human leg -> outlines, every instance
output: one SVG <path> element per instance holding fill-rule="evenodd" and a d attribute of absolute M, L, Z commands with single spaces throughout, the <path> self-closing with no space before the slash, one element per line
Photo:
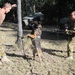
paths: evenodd
<path fill-rule="evenodd" d="M 73 59 L 73 50 L 74 46 L 73 43 L 73 39 L 68 43 L 67 48 L 67 55 L 69 59 Z"/>
<path fill-rule="evenodd" d="M 37 52 L 39 59 L 40 63 L 42 61 L 42 57 L 41 59 L 42 55 L 42 51 L 39 47 L 37 50 Z"/>

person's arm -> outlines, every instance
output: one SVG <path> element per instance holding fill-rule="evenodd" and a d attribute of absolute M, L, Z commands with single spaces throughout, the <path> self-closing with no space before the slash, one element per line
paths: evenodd
<path fill-rule="evenodd" d="M 37 34 L 37 30 L 34 34 L 27 34 L 27 37 L 29 37 L 33 39 L 36 38 L 38 33 Z"/>
<path fill-rule="evenodd" d="M 5 15 L 1 15 L 0 13 L 0 26 L 1 26 L 5 18 Z M 3 16 L 4 16 L 4 17 L 3 18 Z"/>
<path fill-rule="evenodd" d="M 27 37 L 29 37 L 33 39 L 35 38 L 35 35 L 29 34 L 27 34 Z"/>
<path fill-rule="evenodd" d="M 13 9 L 13 7 L 17 7 L 16 3 L 15 5 L 14 3 L 12 6 Z"/>

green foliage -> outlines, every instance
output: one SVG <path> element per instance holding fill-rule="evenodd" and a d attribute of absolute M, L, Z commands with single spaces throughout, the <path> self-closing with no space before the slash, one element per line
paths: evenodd
<path fill-rule="evenodd" d="M 30 12 L 31 14 L 32 12 L 30 12 L 29 10 L 33 11 L 32 7 L 33 8 L 33 6 L 35 4 L 35 9 L 36 9 L 36 12 L 43 12 L 44 15 L 45 15 L 45 21 L 47 21 L 47 22 L 52 22 L 52 23 L 55 23 L 58 19 L 62 17 L 69 16 L 72 11 L 75 10 L 75 0 L 21 0 L 21 3 L 22 3 L 22 16 L 26 16 Z M 10 2 L 10 3 L 17 3 L 17 0 L 15 1 L 15 0 L 0 0 L 0 5 L 4 4 L 5 2 Z M 30 9 L 29 8 L 26 8 L 26 5 L 30 4 L 30 6 L 29 5 Z M 27 3 L 27 1 L 30 1 Z M 28 10 L 28 11 L 27 11 Z M 53 22 L 52 21 L 53 21 Z"/>

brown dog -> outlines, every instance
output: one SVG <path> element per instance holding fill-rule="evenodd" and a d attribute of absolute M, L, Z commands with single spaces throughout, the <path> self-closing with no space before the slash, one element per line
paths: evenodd
<path fill-rule="evenodd" d="M 38 55 L 40 63 L 42 59 L 41 58 L 42 53 L 41 46 L 41 42 L 40 44 L 41 40 L 42 28 L 43 27 L 39 24 L 38 23 L 36 20 L 34 23 L 36 26 L 32 31 L 32 33 L 31 34 L 27 34 L 27 37 L 30 37 L 32 42 L 33 47 L 34 45 L 33 56 L 34 60 L 35 58 L 36 52 Z"/>

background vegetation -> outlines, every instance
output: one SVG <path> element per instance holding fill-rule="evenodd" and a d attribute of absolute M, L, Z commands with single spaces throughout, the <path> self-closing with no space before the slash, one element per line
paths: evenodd
<path fill-rule="evenodd" d="M 42 12 L 44 15 L 45 19 L 45 23 L 48 24 L 57 24 L 59 19 L 63 17 L 69 16 L 72 11 L 75 10 L 75 0 L 21 0 L 22 2 L 22 16 L 25 16 L 31 14 L 29 13 L 33 13 L 33 11 L 32 7 L 35 5 L 36 12 Z M 6 18 L 8 20 L 14 19 L 13 20 L 14 22 L 17 18 L 17 10 L 16 12 L 17 9 L 12 10 L 14 9 L 10 10 L 13 12 L 10 12 Z M 0 0 L 0 6 L 2 6 L 5 2 L 16 3 L 17 3 L 17 0 L 16 1 L 14 0 Z M 13 17 L 10 17 L 11 16 Z"/>

